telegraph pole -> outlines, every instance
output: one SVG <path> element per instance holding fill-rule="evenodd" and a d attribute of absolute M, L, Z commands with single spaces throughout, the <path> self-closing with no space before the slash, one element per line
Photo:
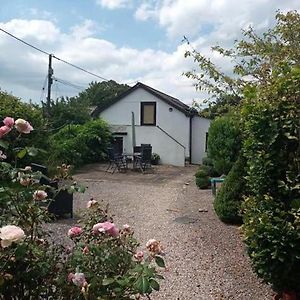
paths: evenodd
<path fill-rule="evenodd" d="M 51 86 L 53 82 L 52 75 L 53 75 L 52 62 L 52 54 L 49 54 L 48 74 L 48 89 L 47 94 L 46 111 L 46 115 L 48 116 L 50 115 L 50 111 L 51 93 Z"/>

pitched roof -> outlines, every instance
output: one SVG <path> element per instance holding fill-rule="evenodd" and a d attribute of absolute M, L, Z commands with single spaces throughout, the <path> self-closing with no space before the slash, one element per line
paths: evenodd
<path fill-rule="evenodd" d="M 196 110 L 195 109 L 190 107 L 182 102 L 178 99 L 164 93 L 144 84 L 140 82 L 137 83 L 137 84 L 118 96 L 112 101 L 107 105 L 103 107 L 98 107 L 93 111 L 91 115 L 94 117 L 98 116 L 100 113 L 126 96 L 133 92 L 139 88 L 141 88 L 147 91 L 158 98 L 182 112 L 187 115 L 192 115 L 196 114 Z"/>

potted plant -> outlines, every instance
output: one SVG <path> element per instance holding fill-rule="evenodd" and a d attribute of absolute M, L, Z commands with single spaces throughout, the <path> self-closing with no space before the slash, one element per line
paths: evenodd
<path fill-rule="evenodd" d="M 158 165 L 159 163 L 160 158 L 159 154 L 155 153 L 152 153 L 151 160 L 151 164 L 154 165 Z"/>

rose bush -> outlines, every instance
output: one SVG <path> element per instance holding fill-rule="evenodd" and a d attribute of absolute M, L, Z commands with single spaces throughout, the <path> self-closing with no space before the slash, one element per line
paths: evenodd
<path fill-rule="evenodd" d="M 82 217 L 80 226 L 71 227 L 65 235 L 72 240 L 73 246 L 69 248 L 54 243 L 45 228 L 45 222 L 50 220 L 47 208 L 51 196 L 57 192 L 48 186 L 40 185 L 41 173 L 32 171 L 31 166 L 19 167 L 19 161 L 27 155 L 31 155 L 37 152 L 28 147 L 24 148 L 16 147 L 5 140 L 7 135 L 14 130 L 19 132 L 19 136 L 23 134 L 29 134 L 33 129 L 29 122 L 6 117 L 3 121 L 5 134 L 0 134 L 0 176 L 2 185 L 0 191 L 0 299 L 7 299 L 113 299 L 137 299 L 142 295 L 149 295 L 154 290 L 159 290 L 158 280 L 163 277 L 157 273 L 156 265 L 164 269 L 163 251 L 159 241 L 151 240 L 146 244 L 147 255 L 143 251 L 138 249 L 138 243 L 133 236 L 133 231 L 129 225 L 125 224 L 122 228 L 118 227 L 108 215 L 107 208 L 103 209 L 98 201 L 91 199 L 87 204 L 87 208 Z M 57 169 L 60 180 L 68 179 L 70 169 L 68 165 L 63 165 Z M 5 161 L 8 147 L 14 154 L 13 164 Z M 75 183 L 67 189 L 73 192 L 82 189 Z"/>

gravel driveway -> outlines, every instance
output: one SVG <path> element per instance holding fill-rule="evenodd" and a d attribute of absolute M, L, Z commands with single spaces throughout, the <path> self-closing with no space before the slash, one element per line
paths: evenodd
<path fill-rule="evenodd" d="M 199 190 L 194 183 L 195 166 L 189 166 L 184 168 L 176 167 L 159 166 L 150 174 L 141 174 L 129 171 L 125 174 L 118 173 L 112 174 L 104 173 L 104 165 L 90 165 L 81 170 L 75 177 L 79 181 L 88 186 L 87 192 L 75 197 L 75 210 L 83 208 L 91 196 L 110 204 L 110 212 L 115 216 L 113 221 L 120 226 L 128 222 L 134 229 L 136 236 L 143 245 L 148 239 L 153 238 L 161 241 L 165 248 L 167 268 L 164 275 L 165 279 L 162 283 L 160 292 L 153 295 L 151 299 L 184 300 L 234 299 L 245 300 L 257 300 L 272 299 L 272 291 L 267 285 L 261 284 L 252 271 L 243 245 L 238 227 L 226 225 L 219 221 L 214 212 L 212 204 L 213 199 L 210 190 Z M 76 218 L 72 220 L 62 220 L 49 226 L 59 235 L 64 236 L 70 225 L 76 223 Z"/>

